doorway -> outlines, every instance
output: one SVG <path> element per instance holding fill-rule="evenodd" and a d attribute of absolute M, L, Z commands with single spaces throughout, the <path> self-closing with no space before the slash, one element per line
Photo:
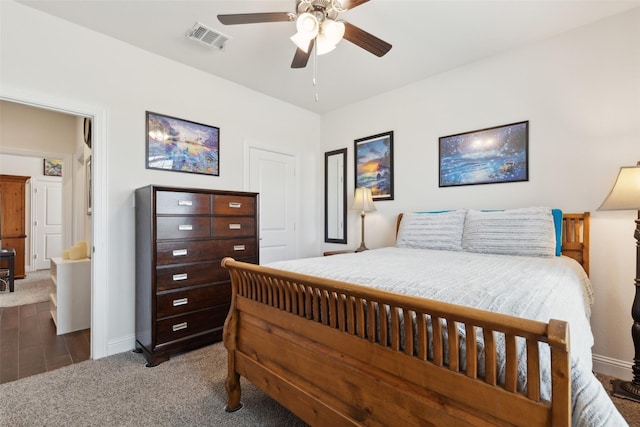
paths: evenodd
<path fill-rule="evenodd" d="M 91 286 L 91 358 L 98 359 L 109 355 L 107 330 L 108 324 L 108 297 L 107 286 L 109 274 L 106 263 L 107 218 L 106 205 L 106 145 L 107 111 L 104 107 L 82 103 L 59 96 L 52 96 L 41 93 L 28 92 L 4 84 L 0 89 L 0 100 L 7 101 L 78 116 L 91 118 L 93 131 L 92 140 L 92 177 L 91 181 L 92 203 L 92 221 L 91 232 L 93 244 L 90 250 L 92 259 Z M 63 164 L 70 164 L 73 156 L 69 155 L 63 159 Z M 0 153 L 8 152 L 0 148 Z"/>

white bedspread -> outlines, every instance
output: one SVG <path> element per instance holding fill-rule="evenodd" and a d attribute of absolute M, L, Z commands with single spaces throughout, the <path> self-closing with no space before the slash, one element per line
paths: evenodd
<path fill-rule="evenodd" d="M 389 247 L 360 253 L 277 262 L 267 266 L 373 287 L 398 293 L 407 294 L 547 322 L 552 318 L 566 321 L 570 324 L 573 415 L 573 426 L 627 426 L 602 386 L 592 373 L 592 352 L 593 338 L 589 323 L 590 309 L 593 302 L 591 286 L 588 278 L 578 263 L 567 257 L 546 258 L 481 254 L 465 252 L 441 251 Z"/>

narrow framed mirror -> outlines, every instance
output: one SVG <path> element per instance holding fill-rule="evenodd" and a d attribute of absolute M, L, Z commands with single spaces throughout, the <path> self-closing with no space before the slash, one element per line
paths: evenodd
<path fill-rule="evenodd" d="M 347 148 L 325 152 L 325 242 L 330 243 L 347 243 L 347 221 L 346 178 L 346 162 Z"/>

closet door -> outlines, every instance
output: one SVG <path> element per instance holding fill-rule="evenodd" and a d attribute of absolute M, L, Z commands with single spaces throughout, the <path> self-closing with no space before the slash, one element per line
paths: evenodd
<path fill-rule="evenodd" d="M 25 186 L 30 177 L 26 176 L 0 175 L 1 220 L 0 218 L 1 228 L 0 232 L 2 243 L 2 248 L 14 248 L 16 252 L 15 261 L 15 279 L 21 279 L 25 278 L 25 241 L 26 237 L 25 230 Z"/>

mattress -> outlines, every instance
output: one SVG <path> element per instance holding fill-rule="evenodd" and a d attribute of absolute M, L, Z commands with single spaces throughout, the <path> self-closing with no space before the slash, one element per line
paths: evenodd
<path fill-rule="evenodd" d="M 593 341 L 589 320 L 593 298 L 591 283 L 581 266 L 573 259 L 566 257 L 535 257 L 485 254 L 468 252 L 389 247 L 358 253 L 285 261 L 269 264 L 270 267 L 367 286 L 387 291 L 426 298 L 544 322 L 554 319 L 566 321 L 570 324 L 572 388 L 572 418 L 574 426 L 622 426 L 626 424 L 599 381 L 593 376 L 591 349 Z M 543 397 L 549 397 L 551 384 L 543 382 L 541 389 Z M 526 376 L 519 378 L 520 387 L 526 387 Z M 541 359 L 546 358 L 543 351 Z"/>

